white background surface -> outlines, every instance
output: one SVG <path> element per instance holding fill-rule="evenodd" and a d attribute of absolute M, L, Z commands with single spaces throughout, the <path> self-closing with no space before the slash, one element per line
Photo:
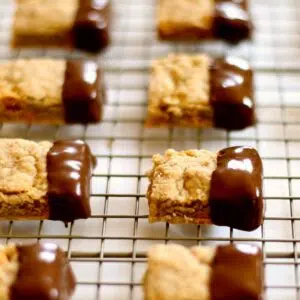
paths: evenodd
<path fill-rule="evenodd" d="M 78 280 L 77 290 L 74 299 L 92 299 L 113 300 L 142 299 L 140 280 L 145 269 L 145 251 L 156 242 L 173 242 L 189 245 L 200 243 L 213 245 L 238 240 L 257 243 L 262 246 L 265 253 L 266 299 L 300 300 L 298 257 L 300 238 L 300 2 L 296 0 L 251 0 L 251 9 L 256 29 L 254 40 L 234 47 L 218 42 L 210 42 L 189 44 L 160 42 L 156 40 L 155 33 L 154 0 L 114 0 L 113 5 L 113 41 L 108 50 L 98 58 L 104 69 L 108 92 L 108 99 L 103 123 L 93 126 L 37 126 L 3 125 L 0 132 L 1 137 L 21 137 L 33 139 L 82 138 L 88 142 L 98 159 L 98 165 L 94 173 L 92 196 L 93 217 L 85 221 L 77 221 L 66 229 L 62 223 L 48 221 L 42 222 L 0 222 L 0 242 L 32 242 L 38 239 L 56 242 L 67 251 Z M 257 147 L 264 161 L 265 174 L 266 218 L 263 226 L 254 232 L 249 233 L 212 226 L 172 225 L 159 224 L 151 225 L 147 222 L 148 209 L 144 196 L 148 184 L 143 172 L 149 168 L 151 155 L 171 147 L 176 149 L 191 148 L 204 148 L 216 150 L 231 145 L 251 145 Z M 205 51 L 213 55 L 234 54 L 248 58 L 255 70 L 255 90 L 257 105 L 258 123 L 256 127 L 239 132 L 230 133 L 220 130 L 143 129 L 147 101 L 148 67 L 151 59 L 173 52 L 195 53 Z M 87 57 L 82 53 L 68 53 L 58 50 L 34 50 L 11 51 L 9 46 L 12 5 L 10 0 L 0 0 L 0 59 L 34 56 L 71 57 Z"/>

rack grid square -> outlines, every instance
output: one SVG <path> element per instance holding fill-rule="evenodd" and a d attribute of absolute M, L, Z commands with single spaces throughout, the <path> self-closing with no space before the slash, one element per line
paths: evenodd
<path fill-rule="evenodd" d="M 299 263 L 300 231 L 300 31 L 300 2 L 296 0 L 250 0 L 252 15 L 256 30 L 252 41 L 233 46 L 218 42 L 187 43 L 158 42 L 155 33 L 155 0 L 112 0 L 113 8 L 112 45 L 100 56 L 91 58 L 98 59 L 104 70 L 109 98 L 105 110 L 104 120 L 100 125 L 82 126 L 34 126 L 1 124 L 0 137 L 21 137 L 31 139 L 81 138 L 88 142 L 98 161 L 92 180 L 92 218 L 85 221 L 77 221 L 65 228 L 62 223 L 49 221 L 39 222 L 0 222 L 0 243 L 15 242 L 52 241 L 58 243 L 67 253 L 77 276 L 78 284 L 74 299 L 133 300 L 142 299 L 141 279 L 146 267 L 146 250 L 155 243 L 177 243 L 189 246 L 197 244 L 214 245 L 231 242 L 250 242 L 260 245 L 264 252 L 266 299 L 275 300 L 291 300 L 300 299 L 300 272 Z M 257 148 L 263 158 L 265 172 L 264 189 L 267 208 L 264 225 L 250 233 L 214 226 L 172 225 L 160 223 L 150 225 L 147 220 L 148 209 L 145 197 L 147 182 L 145 171 L 150 167 L 152 154 L 163 151 L 167 148 L 204 148 L 215 150 L 232 145 L 251 145 Z M 258 118 L 258 126 L 239 132 L 227 132 L 223 130 L 210 129 L 201 131 L 196 129 L 145 129 L 143 125 L 146 109 L 148 77 L 148 68 L 152 59 L 166 55 L 170 52 L 207 52 L 214 56 L 232 54 L 247 58 L 252 64 L 255 74 L 255 90 Z M 44 49 L 11 51 L 9 45 L 13 8 L 13 0 L 0 0 L 0 60 L 22 57 L 47 56 L 60 58 L 69 57 L 89 57 L 83 53 Z"/>

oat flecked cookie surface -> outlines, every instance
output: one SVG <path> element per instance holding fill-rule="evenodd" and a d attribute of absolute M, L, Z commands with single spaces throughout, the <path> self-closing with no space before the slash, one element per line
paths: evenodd
<path fill-rule="evenodd" d="M 66 67 L 66 60 L 61 60 L 47 59 L 41 58 L 43 59 L 22 59 L 1 64 L 0 73 L 0 99 L 12 99 L 16 98 L 21 99 L 21 101 L 27 104 L 42 106 L 60 105 L 62 101 L 61 97 Z"/>
<path fill-rule="evenodd" d="M 1 205 L 0 214 L 1 216 L 17 214 L 26 218 L 26 214 L 30 210 L 33 216 L 40 216 L 47 215 L 48 211 L 48 206 L 46 196 L 47 192 L 47 188 L 46 155 L 53 143 L 48 142 L 42 142 L 38 143 L 30 141 L 18 139 L 0 139 L 0 199 Z"/>
<path fill-rule="evenodd" d="M 214 12 L 214 0 L 183 0 L 179 1 L 167 0 L 159 0 L 158 3 L 157 24 L 159 36 L 163 38 L 171 36 L 177 38 L 182 36 L 189 37 L 199 37 L 208 35 L 212 27 Z"/>
<path fill-rule="evenodd" d="M 187 299 L 192 300 L 210 300 L 209 285 L 209 280 L 211 273 L 211 269 L 210 264 L 214 256 L 214 250 L 210 248 L 206 247 L 188 249 L 180 245 L 157 245 L 148 251 L 148 269 L 144 278 L 145 300 L 165 300 L 170 299 L 183 300 Z"/>
<path fill-rule="evenodd" d="M 174 223 L 182 223 L 195 222 L 195 217 L 204 221 L 209 217 L 207 212 L 210 184 L 212 173 L 216 167 L 217 154 L 206 150 L 189 150 L 178 152 L 169 148 L 164 155 L 157 154 L 153 156 L 153 169 L 147 173 L 150 183 L 147 194 L 149 206 L 149 218 L 150 222 L 161 220 L 168 221 Z"/>
<path fill-rule="evenodd" d="M 210 79 L 209 68 L 211 63 L 211 59 L 205 55 L 170 54 L 168 57 L 156 60 L 152 64 L 148 99 L 148 116 L 145 125 L 150 127 L 155 126 L 168 125 L 173 126 L 208 127 L 212 126 L 212 110 L 209 103 L 210 97 Z"/>
<path fill-rule="evenodd" d="M 48 44 L 62 42 L 63 44 L 66 39 L 69 40 L 68 36 L 74 22 L 79 4 L 79 0 L 23 0 L 19 0 L 17 3 L 17 9 L 15 13 L 14 26 L 13 24 L 14 39 L 13 43 L 17 45 L 20 44 L 26 44 L 26 42 L 32 43 L 34 40 L 37 43 Z"/>
<path fill-rule="evenodd" d="M 0 300 L 10 300 L 10 288 L 17 276 L 18 271 L 19 267 L 18 258 L 18 254 L 15 245 L 8 245 L 4 246 L 0 245 Z"/>
<path fill-rule="evenodd" d="M 16 122 L 25 120 L 30 121 L 43 121 L 51 123 L 62 122 L 64 118 L 62 95 L 62 91 L 64 82 L 66 67 L 66 61 L 62 60 L 46 59 L 22 59 L 18 60 L 1 63 L 0 70 L 0 115 L 3 122 L 11 120 Z"/>

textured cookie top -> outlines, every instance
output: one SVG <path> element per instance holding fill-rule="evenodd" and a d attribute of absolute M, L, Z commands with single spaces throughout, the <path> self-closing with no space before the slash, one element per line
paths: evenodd
<path fill-rule="evenodd" d="M 66 62 L 63 60 L 41 59 L 31 59 L 25 60 L 22 59 L 14 61 L 6 62 L 0 64 L 0 101 L 5 101 L 14 103 L 16 102 L 22 104 L 35 105 L 44 107 L 56 105 L 62 105 L 62 91 L 64 80 L 66 66 Z"/>
<path fill-rule="evenodd" d="M 152 65 L 149 93 L 149 104 L 148 108 L 150 114 L 158 114 L 162 111 L 172 114 L 178 118 L 182 115 L 184 110 L 188 109 L 192 110 L 195 109 L 199 110 L 208 106 L 210 93 L 209 80 L 209 73 L 210 59 L 205 55 L 195 55 L 191 56 L 182 54 L 171 54 L 168 57 L 154 61 Z"/>
<path fill-rule="evenodd" d="M 62 35 L 71 30 L 75 19 L 79 4 L 77 0 L 19 0 L 17 3 L 17 7 L 15 15 L 14 30 L 15 34 L 31 36 L 36 35 Z"/>
<path fill-rule="evenodd" d="M 211 269 L 210 265 L 214 257 L 215 251 L 213 248 L 203 247 L 196 247 L 189 249 L 179 245 L 158 245 L 153 247 L 148 254 L 148 270 L 145 276 L 144 281 L 145 295 L 147 300 L 161 300 L 174 299 L 183 300 L 187 299 L 194 300 L 206 300 L 210 299 L 209 292 L 209 281 L 211 273 Z"/>
<path fill-rule="evenodd" d="M 0 201 L 7 202 L 11 204 L 19 204 L 25 202 L 32 202 L 36 200 L 40 200 L 46 197 L 48 184 L 47 183 L 46 156 L 53 143 L 48 142 L 42 142 L 38 143 L 20 139 L 0 139 Z"/>
<path fill-rule="evenodd" d="M 193 29 L 197 28 L 202 29 L 210 29 L 212 25 L 212 21 L 214 13 L 214 0 L 182 0 L 178 1 L 170 0 L 159 0 L 158 13 L 158 25 L 160 29 L 165 33 L 173 33 L 174 31 L 178 31 L 191 28 Z"/>
<path fill-rule="evenodd" d="M 148 174 L 150 184 L 147 195 L 150 201 L 168 201 L 166 200 L 177 201 L 187 203 L 198 200 L 205 204 L 208 203 L 210 184 L 212 173 L 216 168 L 217 154 L 206 150 L 189 150 L 178 152 L 169 148 L 163 156 L 158 154 L 154 155 L 152 160 L 153 160 L 154 165 L 152 169 Z"/>
<path fill-rule="evenodd" d="M 16 248 L 14 245 L 10 245 L 4 246 L 0 245 L 0 299 L 3 300 L 8 300 L 10 299 L 9 294 L 10 287 L 16 279 L 19 267 L 18 260 L 18 253 Z"/>

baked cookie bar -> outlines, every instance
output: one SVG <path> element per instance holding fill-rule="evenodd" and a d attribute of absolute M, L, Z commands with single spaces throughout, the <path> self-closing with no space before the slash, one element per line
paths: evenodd
<path fill-rule="evenodd" d="M 248 147 L 230 147 L 216 153 L 204 150 L 189 150 L 178 152 L 171 149 L 167 150 L 164 155 L 157 154 L 153 156 L 153 168 L 147 173 L 150 183 L 147 193 L 149 208 L 149 222 L 165 221 L 171 223 L 214 224 L 249 231 L 256 229 L 262 224 L 263 218 L 262 175 L 263 170 L 261 158 L 255 149 Z"/>
<path fill-rule="evenodd" d="M 75 279 L 70 265 L 63 251 L 54 244 L 50 243 L 43 244 L 21 245 L 10 244 L 0 247 L 0 292 L 1 300 L 14 300 L 37 299 L 41 300 L 54 299 L 70 299 L 75 289 Z"/>
<path fill-rule="evenodd" d="M 230 57 L 219 59 L 213 59 L 206 55 L 172 54 L 165 58 L 159 59 L 153 62 L 151 70 L 148 98 L 148 114 L 146 122 L 146 127 L 158 127 L 162 126 L 177 127 L 195 127 L 199 128 L 214 127 L 224 128 L 230 130 L 237 130 L 252 126 L 255 122 L 255 106 L 253 96 L 253 73 L 248 63 L 240 58 Z"/>
<path fill-rule="evenodd" d="M 180 0 L 176 1 L 170 0 L 158 0 L 157 27 L 158 36 L 162 39 L 174 40 L 181 39 L 187 40 L 190 39 L 201 39 L 210 38 L 223 39 L 229 42 L 236 43 L 251 37 L 253 27 L 248 10 L 248 0 Z"/>
<path fill-rule="evenodd" d="M 105 100 L 105 90 L 102 75 L 96 63 L 92 61 L 73 60 L 37 59 L 20 59 L 6 62 L 0 64 L 0 122 L 51 123 L 49 124 L 80 123 L 84 124 L 100 122 L 102 117 L 102 107 Z"/>
<path fill-rule="evenodd" d="M 90 191 L 90 181 L 95 163 L 95 159 L 92 155 L 88 145 L 79 140 L 64 140 L 52 142 L 36 142 L 19 139 L 0 139 L 0 219 L 7 220 L 18 220 L 22 219 L 27 220 L 41 220 L 45 219 L 58 220 L 65 222 L 70 222 L 77 219 L 83 219 L 87 218 L 91 215 L 91 211 L 89 199 Z"/>
<path fill-rule="evenodd" d="M 148 268 L 144 277 L 144 290 L 145 300 L 184 300 L 188 299 L 203 300 L 222 300 L 227 299 L 238 300 L 242 299 L 261 300 L 263 292 L 263 258 L 261 250 L 257 246 L 245 244 L 240 244 L 224 245 L 214 248 L 202 246 L 196 246 L 189 249 L 179 245 L 170 244 L 153 246 L 148 253 Z"/>
<path fill-rule="evenodd" d="M 110 4 L 109 0 L 49 0 L 16 0 L 16 9 L 14 18 L 12 47 L 38 47 L 47 46 L 72 47 L 91 52 L 98 52 L 107 46 L 110 40 L 109 27 Z"/>

